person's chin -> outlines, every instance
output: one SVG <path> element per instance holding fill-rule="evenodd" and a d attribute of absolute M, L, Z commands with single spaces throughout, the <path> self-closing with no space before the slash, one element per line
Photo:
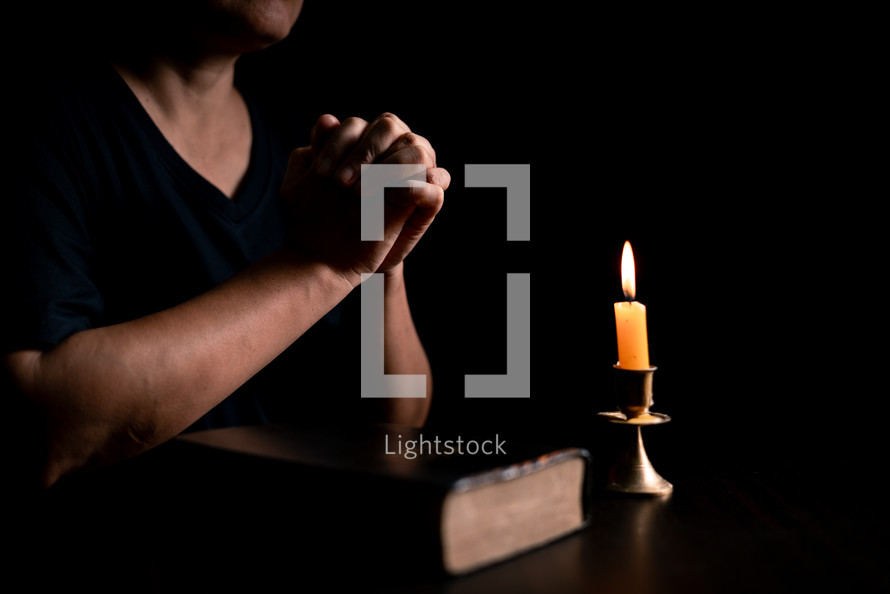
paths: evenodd
<path fill-rule="evenodd" d="M 273 3 L 264 10 L 260 10 L 254 13 L 251 24 L 255 34 L 269 44 L 273 44 L 281 41 L 289 35 L 301 11 L 301 2 L 294 3 L 285 1 Z"/>
<path fill-rule="evenodd" d="M 288 37 L 299 15 L 301 2 L 268 2 L 253 7 L 249 10 L 236 12 L 229 15 L 227 24 L 220 29 L 221 37 L 227 40 L 231 45 L 236 46 L 239 53 L 248 53 L 261 50 L 278 43 Z"/>
<path fill-rule="evenodd" d="M 216 44 L 221 50 L 240 55 L 254 53 L 263 50 L 284 40 L 288 35 L 290 31 L 288 30 L 251 29 L 250 31 L 242 31 L 237 35 L 228 35 L 217 39 Z"/>

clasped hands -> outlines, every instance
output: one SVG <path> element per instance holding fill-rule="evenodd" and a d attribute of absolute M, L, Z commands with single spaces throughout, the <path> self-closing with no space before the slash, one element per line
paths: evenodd
<path fill-rule="evenodd" d="M 450 183 L 450 173 L 436 165 L 436 154 L 428 140 L 414 133 L 396 115 L 385 113 L 370 122 L 354 117 L 341 122 L 332 115 L 322 115 L 312 129 L 310 146 L 295 149 L 291 154 L 281 193 L 282 206 L 286 221 L 288 247 L 316 261 L 322 262 L 357 285 L 363 273 L 390 273 L 401 268 L 401 263 L 421 238 L 443 205 L 445 191 Z M 406 187 L 388 188 L 385 195 L 383 242 L 360 241 L 360 170 L 362 164 L 423 164 L 426 168 L 426 182 Z"/>

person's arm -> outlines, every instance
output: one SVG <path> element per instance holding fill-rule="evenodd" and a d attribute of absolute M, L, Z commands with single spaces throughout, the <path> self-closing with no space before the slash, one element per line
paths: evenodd
<path fill-rule="evenodd" d="M 17 385 L 41 410 L 49 437 L 44 483 L 48 485 L 72 469 L 117 461 L 139 453 L 177 435 L 271 361 L 354 288 L 345 278 L 322 263 L 309 262 L 292 252 L 283 249 L 208 292 L 178 306 L 133 321 L 76 333 L 48 351 L 20 351 L 5 355 L 5 363 Z"/>
<path fill-rule="evenodd" d="M 362 273 L 395 268 L 419 238 L 412 230 L 429 225 L 442 204 L 444 187 L 430 183 L 393 194 L 396 203 L 387 198 L 384 242 L 360 242 L 346 221 L 357 219 L 358 203 L 344 198 L 344 190 L 316 172 L 317 159 L 305 160 L 306 152 L 297 152 L 281 197 L 291 216 L 289 245 L 206 293 L 171 309 L 121 324 L 78 332 L 47 351 L 21 351 L 4 355 L 5 366 L 20 392 L 40 410 L 47 434 L 47 456 L 42 473 L 45 486 L 78 468 L 120 460 L 137 454 L 177 435 L 266 365 L 360 283 Z M 326 119 L 317 125 L 316 139 L 328 134 L 340 124 Z M 418 157 L 398 150 L 388 158 L 413 160 Z M 317 154 L 322 144 L 319 139 L 312 151 Z M 405 347 L 416 348 L 410 340 Z"/>
<path fill-rule="evenodd" d="M 397 208 L 403 199 L 410 209 L 399 228 L 399 237 L 395 238 L 386 256 L 374 272 L 384 273 L 384 374 L 427 375 L 427 397 L 375 399 L 364 403 L 380 419 L 421 427 L 429 414 L 432 396 L 433 378 L 428 358 L 411 316 L 404 276 L 404 259 L 432 222 L 442 205 L 443 194 L 450 184 L 450 173 L 436 165 L 436 154 L 428 140 L 413 133 L 396 115 L 385 113 L 369 123 L 354 117 L 340 123 L 332 116 L 322 116 L 314 132 L 313 147 L 324 147 L 312 152 L 308 147 L 294 159 L 318 164 L 322 177 L 334 179 L 341 188 L 358 192 L 360 166 L 366 163 L 424 163 L 427 167 L 427 183 L 426 188 L 389 190 L 387 208 Z M 425 197 L 411 196 L 416 190 L 424 193 Z M 301 170 L 298 164 L 292 170 Z M 345 241 L 344 237 L 333 241 Z"/>
<path fill-rule="evenodd" d="M 423 426 L 429 413 L 433 390 L 433 379 L 430 365 L 426 353 L 411 316 L 402 264 L 384 276 L 384 373 L 409 375 L 420 374 L 427 376 L 426 399 L 410 398 L 393 398 L 384 400 L 386 416 L 393 421 L 412 426 Z"/>

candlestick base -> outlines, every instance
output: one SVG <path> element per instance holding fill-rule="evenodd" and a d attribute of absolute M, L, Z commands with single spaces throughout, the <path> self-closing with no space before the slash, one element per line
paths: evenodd
<path fill-rule="evenodd" d="M 651 412 L 653 377 L 656 367 L 640 370 L 628 370 L 615 365 L 616 379 L 615 385 L 619 411 L 597 413 L 598 416 L 614 424 L 633 428 L 630 442 L 626 450 L 616 461 L 610 471 L 606 489 L 615 492 L 645 495 L 665 495 L 673 492 L 673 486 L 656 472 L 649 459 L 644 446 L 642 436 L 642 427 L 666 423 L 670 421 L 670 417 L 664 414 Z"/>

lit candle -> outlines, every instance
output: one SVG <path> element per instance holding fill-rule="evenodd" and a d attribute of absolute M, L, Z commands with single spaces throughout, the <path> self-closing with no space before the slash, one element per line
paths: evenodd
<path fill-rule="evenodd" d="M 618 367 L 626 369 L 649 369 L 649 359 L 646 320 L 646 307 L 642 304 L 635 301 L 635 270 L 632 250 L 629 242 L 625 242 L 621 262 L 622 286 L 626 301 L 614 303 L 618 349 Z"/>

